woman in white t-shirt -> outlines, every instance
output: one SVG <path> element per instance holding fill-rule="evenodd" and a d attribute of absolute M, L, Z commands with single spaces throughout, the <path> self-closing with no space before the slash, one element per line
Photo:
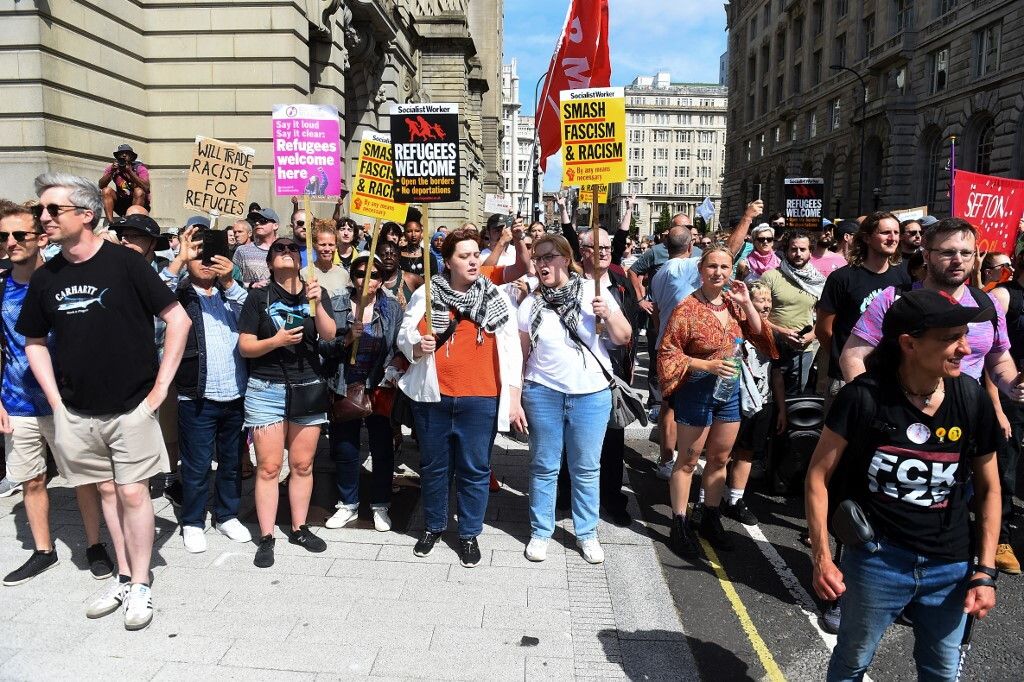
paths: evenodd
<path fill-rule="evenodd" d="M 590 563 L 602 563 L 604 555 L 596 536 L 599 508 L 600 451 L 611 410 L 609 379 L 611 365 L 605 342 L 620 346 L 630 340 L 631 328 L 614 299 L 593 296 L 593 290 L 581 276 L 579 265 L 574 262 L 570 245 L 561 235 L 543 235 L 533 244 L 533 259 L 540 287 L 519 307 L 518 318 L 525 365 L 522 401 L 530 431 L 531 471 L 530 502 L 531 538 L 524 554 L 531 561 L 544 561 L 548 542 L 554 531 L 557 480 L 563 449 L 566 453 L 572 488 L 572 513 L 575 532 L 583 557 Z M 604 322 L 604 334 L 596 334 L 597 316 Z"/>

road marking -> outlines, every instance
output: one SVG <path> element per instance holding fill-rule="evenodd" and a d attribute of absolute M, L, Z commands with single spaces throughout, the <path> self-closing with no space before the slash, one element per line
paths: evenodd
<path fill-rule="evenodd" d="M 785 678 L 768 647 L 758 632 L 750 616 L 723 567 L 717 555 L 707 541 L 701 538 L 700 542 L 711 566 L 745 633 L 766 672 L 767 679 L 773 682 L 784 682 Z"/>

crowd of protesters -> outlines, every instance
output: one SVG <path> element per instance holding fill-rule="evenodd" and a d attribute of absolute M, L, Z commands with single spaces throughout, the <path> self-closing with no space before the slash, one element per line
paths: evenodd
<path fill-rule="evenodd" d="M 490 457 L 498 432 L 513 432 L 530 444 L 528 560 L 545 561 L 558 507 L 569 507 L 580 553 L 588 563 L 604 561 L 596 530 L 601 512 L 621 527 L 631 523 L 622 488 L 625 433 L 610 423 L 615 377 L 631 384 L 642 335 L 647 338 L 652 416 L 661 452 L 656 474 L 668 481 L 672 512 L 670 546 L 684 559 L 700 561 L 702 544 L 727 552 L 736 544 L 723 518 L 752 526 L 757 518 L 744 499 L 754 468 L 763 468 L 772 439 L 787 433 L 789 400 L 818 395 L 826 416 L 816 451 L 805 465 L 809 545 L 826 628 L 840 634 L 828 679 L 855 679 L 868 666 L 882 631 L 899 616 L 914 624 L 919 672 L 946 678 L 967 619 L 993 608 L 995 576 L 1021 572 L 1010 538 L 1016 468 L 1024 435 L 1024 275 L 1017 254 L 978 253 L 976 228 L 957 218 L 900 220 L 885 211 L 825 225 L 822 233 L 786 229 L 786 219 L 754 201 L 724 229 L 707 233 L 679 213 L 647 244 L 630 235 L 628 210 L 621 224 L 577 230 L 565 200 L 558 201 L 561 229 L 494 214 L 485 224 L 427 230 L 418 214 L 380 227 L 378 236 L 340 213 L 316 220 L 293 203 L 285 231 L 277 211 L 257 204 L 225 230 L 230 251 L 214 253 L 211 223 L 198 215 L 167 233 L 148 214 L 152 193 L 147 169 L 124 144 L 98 182 L 58 172 L 37 177 L 35 200 L 0 203 L 2 378 L 0 428 L 6 435 L 2 496 L 22 491 L 35 551 L 3 583 L 21 585 L 59 562 L 48 521 L 48 453 L 77 498 L 87 538 L 86 561 L 93 578 L 110 581 L 85 614 L 96 619 L 123 608 L 126 629 L 145 629 L 154 615 L 149 573 L 154 533 L 151 478 L 179 508 L 182 543 L 189 553 L 207 550 L 206 521 L 233 542 L 255 544 L 254 565 L 272 568 L 281 484 L 287 478 L 288 541 L 316 554 L 327 545 L 307 524 L 318 443 L 327 434 L 339 499 L 325 528 L 338 530 L 356 520 L 367 497 L 376 531 L 391 531 L 392 476 L 404 426 L 418 443 L 424 529 L 411 552 L 425 558 L 449 528 L 449 489 L 455 484 L 459 563 L 475 567 L 490 493 L 497 488 Z M 258 538 L 238 519 L 251 443 Z M 873 527 L 873 537 L 850 541 L 836 518 L 841 513 Z M 368 489 L 361 490 L 361 433 L 366 428 L 371 466 Z M 928 593 L 914 589 L 913 571 L 931 566 Z M 307 264 L 306 230 L 315 248 Z M 100 541 L 101 516 L 111 541 Z"/>

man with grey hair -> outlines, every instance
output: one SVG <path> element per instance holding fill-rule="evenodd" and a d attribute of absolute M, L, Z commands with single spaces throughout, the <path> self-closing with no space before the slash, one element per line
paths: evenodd
<path fill-rule="evenodd" d="M 60 245 L 62 251 L 33 274 L 15 331 L 25 336 L 28 362 L 53 412 L 57 462 L 71 486 L 95 484 L 99 487 L 104 515 L 115 550 L 119 576 L 88 609 L 86 615 L 95 619 L 116 611 L 123 603 L 125 629 L 138 630 L 149 626 L 153 613 L 149 576 L 155 526 L 148 478 L 168 469 L 167 454 L 156 415 L 180 364 L 191 320 L 147 261 L 135 251 L 107 242 L 94 233 L 104 207 L 98 187 L 85 178 L 59 172 L 38 176 L 34 182 L 40 202 L 36 212 L 49 240 Z M 164 354 L 159 361 L 154 338 L 154 315 L 166 323 Z M 46 336 L 52 333 L 55 358 L 51 358 Z M 53 360 L 61 369 L 61 383 L 57 385 Z M 96 347 L 118 349 L 112 353 L 95 353 Z"/>

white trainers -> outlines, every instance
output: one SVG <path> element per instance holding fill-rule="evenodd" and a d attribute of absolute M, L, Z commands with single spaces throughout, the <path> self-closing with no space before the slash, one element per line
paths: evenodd
<path fill-rule="evenodd" d="M 251 533 L 236 517 L 215 525 L 217 530 L 231 540 L 238 543 L 249 543 L 252 539 Z"/>
<path fill-rule="evenodd" d="M 341 528 L 358 517 L 358 509 L 354 508 L 350 508 L 339 502 L 337 506 L 337 511 L 329 518 L 325 522 L 325 527 L 329 529 L 334 529 Z"/>
<path fill-rule="evenodd" d="M 525 550 L 525 555 L 528 560 L 534 562 L 543 562 L 546 558 L 547 548 L 549 540 L 540 538 L 531 537 L 531 538 Z"/>
<path fill-rule="evenodd" d="M 375 531 L 386 532 L 391 530 L 392 524 L 389 514 L 388 508 L 382 507 L 373 509 L 373 518 Z"/>
<path fill-rule="evenodd" d="M 193 553 L 201 553 L 207 551 L 207 540 L 205 534 L 204 529 L 193 526 L 184 526 L 182 529 L 182 537 L 184 546 L 187 551 Z"/>
<path fill-rule="evenodd" d="M 656 471 L 656 475 L 659 479 L 668 481 L 670 479 L 674 468 L 676 458 L 673 455 L 673 459 L 667 462 L 659 463 Z"/>
<path fill-rule="evenodd" d="M 584 540 L 578 542 L 583 557 L 588 563 L 595 564 L 599 564 L 604 562 L 604 552 L 597 538 L 595 537 Z"/>
<path fill-rule="evenodd" d="M 124 623 L 126 630 L 132 631 L 144 629 L 151 623 L 153 616 L 152 594 L 149 586 L 140 583 L 131 585 L 125 601 Z"/>
<path fill-rule="evenodd" d="M 86 616 L 91 619 L 101 618 L 114 612 L 124 603 L 129 587 L 129 583 L 121 583 L 116 575 L 100 596 L 89 605 L 86 612 Z"/>

